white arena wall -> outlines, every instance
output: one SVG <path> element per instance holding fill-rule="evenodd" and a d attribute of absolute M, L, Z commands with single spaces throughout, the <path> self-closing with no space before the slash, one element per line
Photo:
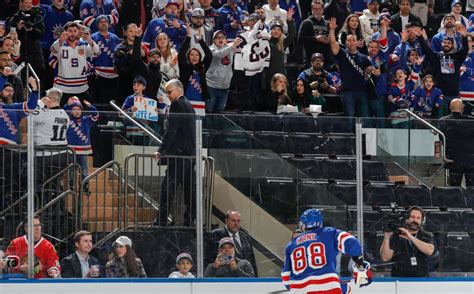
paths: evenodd
<path fill-rule="evenodd" d="M 0 280 L 0 293 L 11 294 L 25 294 L 29 293 L 40 294 L 65 293 L 72 294 L 97 293 L 130 294 L 163 293 L 182 294 L 203 294 L 218 293 L 233 294 L 242 293 L 246 294 L 281 293 L 288 293 L 284 288 L 279 280 L 274 278 L 266 279 L 206 279 L 184 280 L 156 279 L 131 279 L 115 280 L 111 279 L 81 280 L 76 279 L 66 280 Z M 423 279 L 405 279 L 401 281 L 390 279 L 376 279 L 370 286 L 361 288 L 352 287 L 352 293 L 377 294 L 422 294 L 426 293 L 435 294 L 474 294 L 474 278 L 445 278 Z"/>

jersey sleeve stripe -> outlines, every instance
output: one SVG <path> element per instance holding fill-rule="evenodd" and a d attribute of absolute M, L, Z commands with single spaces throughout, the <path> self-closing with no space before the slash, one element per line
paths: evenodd
<path fill-rule="evenodd" d="M 353 236 L 349 233 L 345 232 L 341 232 L 338 237 L 338 250 L 344 253 L 345 253 L 345 246 L 344 244 L 347 238 L 353 238 Z"/>
<path fill-rule="evenodd" d="M 318 286 L 319 290 L 328 290 L 336 288 L 340 288 L 339 279 L 340 278 L 334 277 L 330 278 L 329 278 L 322 280 L 320 280 L 312 279 L 304 283 L 298 284 L 292 284 L 290 281 L 290 289 L 300 289 L 305 288 L 311 285 L 314 286 Z"/>

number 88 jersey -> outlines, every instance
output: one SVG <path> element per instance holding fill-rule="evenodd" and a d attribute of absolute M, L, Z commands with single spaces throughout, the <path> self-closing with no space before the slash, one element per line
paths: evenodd
<path fill-rule="evenodd" d="M 353 256 L 362 256 L 360 242 L 353 236 L 347 232 L 330 227 L 324 227 L 313 230 L 307 231 L 295 237 L 287 246 L 285 250 L 285 262 L 281 274 L 284 285 L 293 293 L 310 293 L 341 294 L 342 293 L 339 277 L 336 271 L 337 256 L 339 252 Z"/>

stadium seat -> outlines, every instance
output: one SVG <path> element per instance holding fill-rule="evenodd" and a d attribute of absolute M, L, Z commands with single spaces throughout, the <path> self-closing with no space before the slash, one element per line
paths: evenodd
<path fill-rule="evenodd" d="M 316 133 L 318 132 L 317 128 L 317 124 L 315 118 L 311 115 L 303 113 L 289 113 L 291 114 L 286 114 L 282 116 L 283 126 L 283 131 L 288 132 L 295 132 L 312 133 Z"/>
<path fill-rule="evenodd" d="M 364 200 L 366 205 L 374 207 L 385 206 L 390 206 L 390 203 L 395 202 L 395 184 L 370 183 L 365 186 L 364 191 Z"/>
<path fill-rule="evenodd" d="M 395 189 L 396 200 L 397 204 L 401 206 L 408 207 L 415 205 L 422 206 L 431 206 L 430 191 L 426 186 L 420 185 L 398 185 Z"/>
<path fill-rule="evenodd" d="M 275 154 L 270 154 L 266 155 L 261 154 L 253 156 L 251 174 L 251 178 L 272 177 L 290 177 L 292 178 L 295 173 L 291 165 L 287 161 Z"/>
<path fill-rule="evenodd" d="M 433 206 L 437 206 L 441 208 L 448 208 L 446 207 L 455 208 L 467 208 L 466 201 L 464 194 L 464 189 L 458 186 L 448 187 L 444 187 L 436 186 L 431 188 L 431 192 L 432 202 Z"/>
<path fill-rule="evenodd" d="M 304 133 L 290 133 L 288 137 L 288 144 L 289 152 L 293 154 L 326 154 L 321 150 L 319 150 L 319 146 L 321 145 L 321 141 L 320 137 L 316 134 Z"/>
<path fill-rule="evenodd" d="M 324 222 L 324 226 L 336 227 L 342 230 L 348 231 L 352 231 L 356 228 L 353 218 L 352 220 L 352 215 L 348 210 L 344 209 L 324 209 L 323 212 Z"/>
<path fill-rule="evenodd" d="M 305 180 L 297 184 L 297 191 L 298 199 L 297 197 L 298 212 L 298 216 L 306 209 L 311 207 L 326 206 L 334 205 L 334 200 L 328 197 L 326 184 L 322 183 L 318 183 L 314 181 L 309 181 Z"/>
<path fill-rule="evenodd" d="M 216 148 L 218 144 L 217 143 L 217 139 L 218 131 L 213 129 L 206 129 L 208 130 L 203 130 L 202 134 L 203 134 L 202 142 L 203 148 Z"/>
<path fill-rule="evenodd" d="M 269 131 L 278 132 L 282 131 L 282 125 L 281 116 L 268 112 L 255 112 L 248 116 L 249 125 L 249 129 L 254 132 L 263 131 Z"/>
<path fill-rule="evenodd" d="M 221 131 L 218 136 L 219 148 L 226 149 L 252 149 L 252 133 L 243 131 Z"/>
<path fill-rule="evenodd" d="M 339 199 L 346 205 L 356 205 L 357 203 L 357 188 L 356 184 L 349 184 L 343 183 L 345 184 L 332 183 L 334 184 L 329 185 L 328 190 L 330 197 L 334 197 Z"/>
<path fill-rule="evenodd" d="M 322 159 L 321 164 L 322 178 L 330 180 L 355 180 L 356 176 L 355 172 L 355 168 L 353 164 L 353 161 L 349 160 L 335 159 Z"/>
<path fill-rule="evenodd" d="M 264 178 L 259 181 L 260 201 L 262 207 L 275 217 L 285 224 L 292 223 L 292 224 L 296 223 L 297 216 L 296 203 L 297 205 L 296 197 L 297 193 L 295 180 L 288 178 Z"/>
<path fill-rule="evenodd" d="M 467 202 L 467 206 L 474 209 L 474 187 L 472 186 L 468 187 L 467 187 L 465 191 L 465 194 Z"/>
<path fill-rule="evenodd" d="M 225 111 L 227 112 L 223 112 L 219 113 L 222 114 L 226 121 L 226 127 L 230 124 L 235 124 L 235 127 L 244 130 L 249 130 L 248 115 L 249 117 L 248 113 Z"/>
<path fill-rule="evenodd" d="M 355 119 L 353 118 L 337 116 L 325 115 L 319 115 L 317 118 L 317 122 L 321 133 L 326 134 L 333 134 L 338 133 L 353 134 L 355 133 L 354 129 L 355 125 Z"/>
<path fill-rule="evenodd" d="M 386 224 L 387 218 L 381 212 L 377 211 L 365 211 L 363 212 L 364 222 L 364 230 L 368 232 L 371 231 L 383 231 L 384 227 Z M 355 217 L 357 212 L 355 210 Z"/>
<path fill-rule="evenodd" d="M 384 163 L 381 161 L 364 160 L 363 163 L 363 180 L 364 182 L 369 181 L 388 181 L 388 172 Z"/>
<path fill-rule="evenodd" d="M 474 211 L 465 211 L 461 213 L 461 221 L 463 229 L 463 231 L 470 233 L 468 234 L 473 234 L 474 232 Z"/>
<path fill-rule="evenodd" d="M 472 266 L 472 258 L 471 254 L 467 254 L 471 249 L 471 238 L 468 233 L 462 232 L 448 232 L 445 237 L 443 250 L 442 257 L 440 260 L 440 264 L 439 271 L 451 271 L 462 272 L 469 271 Z"/>
<path fill-rule="evenodd" d="M 426 214 L 425 230 L 429 232 L 460 232 L 463 230 L 461 224 L 459 216 L 457 212 L 445 211 L 428 211 Z"/>
<path fill-rule="evenodd" d="M 301 172 L 306 176 L 310 178 L 316 179 L 320 179 L 321 177 L 320 162 L 321 161 L 314 158 L 302 157 L 291 157 L 287 159 L 289 163 L 293 165 L 295 168 Z"/>
<path fill-rule="evenodd" d="M 345 155 L 349 156 L 351 155 L 355 155 L 355 151 L 356 147 L 355 142 L 355 137 L 351 136 L 334 136 L 326 135 L 323 137 L 322 148 L 324 153 L 328 155 Z"/>
<path fill-rule="evenodd" d="M 277 153 L 288 153 L 287 137 L 286 133 L 280 132 L 271 132 L 261 131 L 254 134 L 254 141 L 253 148 L 269 149 Z"/>

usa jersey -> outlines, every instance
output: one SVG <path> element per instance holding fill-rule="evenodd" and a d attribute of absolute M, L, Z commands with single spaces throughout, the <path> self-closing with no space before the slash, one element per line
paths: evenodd
<path fill-rule="evenodd" d="M 242 44 L 236 51 L 234 59 L 234 66 L 235 70 L 245 71 L 246 76 L 252 76 L 263 71 L 264 68 L 269 66 L 271 52 L 269 42 L 271 36 L 264 28 L 264 24 L 259 21 L 252 30 L 242 33 L 240 36 L 243 40 Z"/>
<path fill-rule="evenodd" d="M 291 293 L 310 293 L 341 294 L 342 292 L 339 277 L 336 268 L 337 256 L 339 252 L 353 256 L 362 256 L 362 250 L 359 241 L 349 233 L 332 227 L 325 227 L 305 232 L 294 238 L 287 246 L 285 250 L 285 260 L 281 275 L 283 283 Z"/>
<path fill-rule="evenodd" d="M 43 268 L 40 271 L 35 261 L 35 273 L 34 278 L 48 278 L 48 271 L 55 270 L 60 271 L 61 269 L 56 251 L 53 245 L 47 240 L 42 237 L 35 245 L 34 248 L 34 252 L 35 258 Z M 26 264 L 28 261 L 27 253 L 28 255 L 28 243 L 26 235 L 17 238 L 12 241 L 6 251 L 6 255 L 17 255 L 20 259 L 20 264 Z M 11 271 L 19 274 L 19 268 L 16 268 Z"/>
<path fill-rule="evenodd" d="M 83 21 L 85 25 L 90 27 L 92 33 L 97 32 L 96 17 L 103 15 L 107 16 L 110 24 L 109 31 L 113 32 L 114 31 L 113 27 L 118 23 L 119 18 L 119 14 L 112 0 L 103 0 L 102 5 L 97 4 L 97 0 L 86 0 L 81 2 L 80 7 L 80 16 Z"/>
<path fill-rule="evenodd" d="M 58 68 L 58 73 L 54 80 L 54 86 L 60 89 L 65 93 L 74 94 L 82 93 L 88 90 L 88 75 L 90 67 L 88 60 L 88 58 L 98 56 L 100 50 L 97 44 L 94 42 L 92 47 L 86 42 L 81 40 L 77 42 L 75 46 L 71 45 L 67 39 L 63 44 L 59 45 L 59 39 L 51 47 L 51 54 L 55 56 L 58 60 L 57 64 Z"/>
<path fill-rule="evenodd" d="M 67 139 L 68 145 L 71 149 L 75 151 L 77 155 L 87 155 L 92 154 L 92 148 L 90 138 L 90 131 L 93 126 L 97 121 L 99 117 L 99 115 L 95 107 L 91 105 L 89 109 L 90 114 L 77 118 L 71 117 L 69 127 L 67 131 Z"/>
<path fill-rule="evenodd" d="M 34 139 L 35 145 L 40 146 L 67 146 L 67 131 L 69 123 L 69 117 L 65 111 L 58 107 L 50 109 L 43 108 L 39 108 L 38 113 L 34 117 Z"/>
<path fill-rule="evenodd" d="M 18 134 L 20 130 L 20 123 L 21 119 L 28 115 L 29 111 L 34 110 L 36 107 L 39 95 L 38 92 L 31 92 L 28 102 L 16 103 L 9 105 L 0 102 L 0 145 L 17 145 L 19 142 L 19 138 Z"/>
<path fill-rule="evenodd" d="M 114 50 L 121 42 L 120 38 L 113 33 L 109 33 L 105 36 L 98 32 L 97 32 L 92 35 L 92 39 L 96 42 L 100 49 L 99 55 L 93 58 L 93 64 L 95 72 L 99 76 L 110 79 L 119 77 L 114 68 L 113 61 Z"/>

